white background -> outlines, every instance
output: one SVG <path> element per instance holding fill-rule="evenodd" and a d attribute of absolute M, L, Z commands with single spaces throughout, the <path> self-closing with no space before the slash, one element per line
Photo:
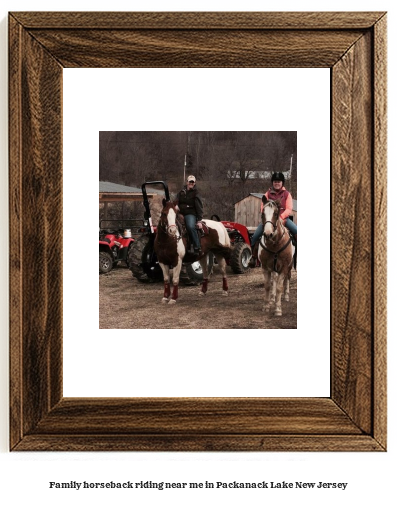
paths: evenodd
<path fill-rule="evenodd" d="M 390 506 L 395 504 L 395 470 L 397 465 L 396 432 L 396 367 L 395 318 L 391 302 L 395 297 L 391 281 L 396 279 L 395 264 L 389 264 L 389 436 L 387 453 L 250 453 L 177 453 L 122 453 L 43 453 L 17 454 L 8 452 L 8 350 L 7 327 L 8 323 L 7 248 L 0 249 L 1 278 L 0 291 L 1 323 L 0 344 L 0 407 L 0 498 L 3 504 L 21 506 L 28 504 L 85 506 L 89 502 L 97 506 L 120 505 L 154 505 L 160 503 L 167 505 L 217 505 L 222 502 L 234 505 L 247 504 L 257 506 L 280 504 L 293 504 L 312 506 L 355 505 L 372 506 L 376 504 Z M 249 481 L 302 481 L 349 482 L 346 491 L 309 490 L 257 491 L 253 490 L 147 491 L 56 491 L 48 489 L 48 481 L 146 481 Z M 3 247 L 8 244 L 7 231 L 7 110 L 6 43 L 7 37 L 6 10 L 33 10 L 32 2 L 6 0 L 0 23 L 1 50 L 0 155 L 0 215 L 2 219 L 1 238 Z M 280 1 L 276 3 L 263 1 L 227 2 L 179 2 L 170 0 L 166 2 L 155 1 L 139 2 L 95 2 L 94 10 L 248 10 L 297 10 L 296 2 Z M 321 1 L 321 10 L 389 10 L 389 48 L 396 47 L 396 8 L 391 1 L 375 2 Z M 392 141 L 396 138 L 395 59 L 393 51 L 389 51 L 389 168 L 397 167 Z M 91 4 L 84 0 L 72 1 L 55 4 L 59 10 L 91 10 Z M 298 7 L 303 10 L 319 10 L 319 2 L 301 1 Z M 34 5 L 35 10 L 54 10 L 55 5 L 47 1 L 37 1 Z M 390 171 L 388 179 L 390 197 L 395 186 L 395 172 Z"/>
<path fill-rule="evenodd" d="M 330 69 L 65 69 L 63 74 L 64 92 L 64 208 L 64 396 L 256 396 L 260 397 L 329 396 L 330 258 L 329 235 L 321 239 L 323 255 L 319 256 L 303 247 L 312 234 L 313 185 L 321 198 L 321 207 L 329 210 L 330 186 L 329 160 L 330 126 Z M 84 204 L 85 224 L 95 224 L 84 228 L 86 256 L 92 259 L 97 255 L 98 130 L 143 131 L 202 130 L 277 130 L 298 131 L 299 234 L 300 240 L 298 298 L 298 330 L 217 330 L 212 333 L 181 330 L 98 330 L 98 276 L 96 263 L 86 263 L 76 292 L 76 224 L 80 223 L 78 202 Z M 160 283 L 153 296 L 160 301 L 163 289 Z M 178 306 L 167 308 L 159 305 L 159 311 L 178 312 Z M 236 298 L 231 278 L 229 298 Z M 209 310 L 213 296 L 209 290 L 207 301 Z M 258 290 L 256 296 L 261 308 L 262 292 Z M 148 311 L 148 328 L 155 315 Z M 131 300 L 131 323 L 135 319 Z M 262 280 L 261 270 L 257 269 L 258 281 Z M 317 332 L 306 332 L 315 328 Z"/>

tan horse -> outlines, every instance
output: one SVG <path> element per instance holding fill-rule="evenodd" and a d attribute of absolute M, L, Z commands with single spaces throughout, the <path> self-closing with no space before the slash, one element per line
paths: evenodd
<path fill-rule="evenodd" d="M 164 199 L 161 215 L 154 244 L 154 248 L 160 265 L 163 272 L 164 282 L 164 293 L 162 301 L 164 303 L 175 304 L 178 297 L 178 293 L 179 279 L 183 261 L 188 262 L 194 262 L 199 261 L 203 272 L 203 281 L 199 295 L 204 297 L 207 292 L 209 278 L 208 267 L 208 253 L 212 252 L 215 256 L 223 278 L 223 295 L 228 295 L 228 286 L 226 274 L 226 263 L 225 258 L 229 257 L 231 252 L 230 243 L 230 239 L 226 230 L 222 223 L 210 220 L 204 221 L 208 228 L 208 233 L 201 238 L 201 255 L 199 256 L 187 252 L 187 236 L 182 234 L 177 222 L 177 210 L 175 204 Z M 173 270 L 172 275 L 172 282 L 173 286 L 172 295 L 170 285 L 171 282 L 170 273 L 171 268 Z"/>
<path fill-rule="evenodd" d="M 262 199 L 264 205 L 262 216 L 262 222 L 264 227 L 263 234 L 260 241 L 258 252 L 258 256 L 261 262 L 264 277 L 265 293 L 263 310 L 269 313 L 271 306 L 271 292 L 273 283 L 273 294 L 275 291 L 275 305 L 274 316 L 282 316 L 281 299 L 283 292 L 285 301 L 289 301 L 289 284 L 295 249 L 288 231 L 279 218 L 280 210 L 278 201 L 268 201 L 265 195 Z"/>

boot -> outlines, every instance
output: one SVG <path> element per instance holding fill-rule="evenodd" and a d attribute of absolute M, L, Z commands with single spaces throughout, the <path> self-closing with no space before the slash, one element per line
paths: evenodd
<path fill-rule="evenodd" d="M 293 235 L 294 237 L 295 246 L 294 263 L 294 267 L 296 271 L 297 267 L 297 234 Z"/>
<path fill-rule="evenodd" d="M 259 245 L 258 247 L 258 242 L 256 242 L 255 245 L 251 246 L 252 256 L 250 260 L 250 267 L 255 267 L 257 263 L 258 257 L 258 251 Z"/>

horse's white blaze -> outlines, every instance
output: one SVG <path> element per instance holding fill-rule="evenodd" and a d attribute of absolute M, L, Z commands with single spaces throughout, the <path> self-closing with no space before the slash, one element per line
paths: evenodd
<path fill-rule="evenodd" d="M 264 209 L 264 215 L 265 221 L 264 232 L 266 235 L 270 235 L 274 232 L 274 228 L 271 222 L 273 218 L 274 210 L 273 206 L 265 206 Z"/>
<path fill-rule="evenodd" d="M 222 223 L 220 222 L 205 219 L 204 221 L 207 225 L 209 228 L 214 229 L 218 232 L 219 240 L 222 246 L 230 247 L 230 239 L 226 229 Z"/>
<path fill-rule="evenodd" d="M 174 210 L 172 209 L 170 209 L 167 216 L 168 228 L 168 232 L 169 234 L 174 236 L 177 235 L 178 230 L 176 226 L 176 214 Z"/>

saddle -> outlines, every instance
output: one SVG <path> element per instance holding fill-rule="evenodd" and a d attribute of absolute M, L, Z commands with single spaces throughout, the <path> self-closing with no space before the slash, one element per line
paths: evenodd
<path fill-rule="evenodd" d="M 187 230 L 185 222 L 184 216 L 178 213 L 176 221 L 176 224 L 180 233 L 182 237 L 186 239 L 187 245 L 188 250 L 193 250 L 193 245 Z M 209 228 L 205 222 L 201 221 L 202 225 L 202 229 L 198 228 L 196 223 L 196 229 L 198 234 L 199 240 L 203 237 L 209 235 Z"/>
<path fill-rule="evenodd" d="M 205 222 L 201 220 L 202 228 L 198 228 L 197 224 L 196 223 L 196 228 L 199 234 L 202 237 L 209 235 L 209 228 Z"/>

